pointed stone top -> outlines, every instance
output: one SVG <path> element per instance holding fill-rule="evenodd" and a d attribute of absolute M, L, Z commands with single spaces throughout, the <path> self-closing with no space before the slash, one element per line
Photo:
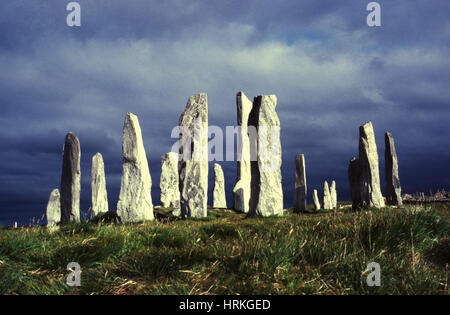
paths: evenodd
<path fill-rule="evenodd" d="M 336 183 L 333 179 L 331 186 L 333 188 L 337 187 L 336 186 Z"/>
<path fill-rule="evenodd" d="M 97 152 L 94 156 L 94 158 L 101 158 L 102 159 L 103 158 L 101 153 Z"/>

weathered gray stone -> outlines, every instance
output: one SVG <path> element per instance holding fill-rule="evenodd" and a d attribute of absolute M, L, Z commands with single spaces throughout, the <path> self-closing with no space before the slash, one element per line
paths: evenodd
<path fill-rule="evenodd" d="M 318 192 L 317 190 L 313 190 L 313 199 L 315 210 L 319 210 L 321 209 L 320 200 L 319 202 Z"/>
<path fill-rule="evenodd" d="M 327 181 L 324 182 L 323 191 L 323 206 L 324 210 L 330 210 L 333 208 L 331 196 L 329 186 Z"/>
<path fill-rule="evenodd" d="M 91 179 L 91 199 L 92 203 L 91 208 L 91 217 L 94 217 L 101 213 L 104 213 L 109 211 L 105 174 L 103 157 L 99 152 L 93 156 L 92 160 Z"/>
<path fill-rule="evenodd" d="M 78 222 L 80 221 L 80 197 L 81 187 L 80 183 L 81 175 L 80 164 L 81 152 L 79 139 L 71 131 L 66 137 L 63 151 L 63 161 L 60 192 L 61 212 L 61 222 L 64 223 L 71 221 Z"/>
<path fill-rule="evenodd" d="M 398 171 L 398 162 L 394 139 L 392 135 L 388 131 L 385 135 L 385 160 L 386 182 L 386 199 L 388 204 L 398 206 L 402 206 L 401 188 Z"/>
<path fill-rule="evenodd" d="M 216 208 L 227 208 L 226 200 L 225 187 L 225 183 L 224 174 L 222 168 L 219 164 L 215 163 L 214 166 L 215 179 L 214 183 L 213 194 L 213 207 Z"/>
<path fill-rule="evenodd" d="M 301 154 L 296 156 L 295 161 L 295 181 L 294 204 L 294 212 L 300 212 L 306 210 L 307 200 L 307 188 L 306 177 L 305 162 L 305 158 L 303 154 Z"/>
<path fill-rule="evenodd" d="M 47 227 L 49 228 L 53 228 L 59 224 L 61 219 L 61 212 L 60 197 L 60 193 L 58 189 L 54 189 L 51 193 L 48 202 L 46 210 L 47 222 Z"/>
<path fill-rule="evenodd" d="M 160 199 L 161 205 L 166 208 L 173 208 L 178 209 L 180 206 L 179 178 L 178 169 L 178 153 L 170 152 L 161 156 L 162 164 L 161 174 L 160 181 L 160 188 L 161 192 Z"/>
<path fill-rule="evenodd" d="M 359 128 L 359 159 L 352 159 L 349 166 L 349 175 L 350 185 L 352 192 L 352 202 L 353 208 L 362 208 L 373 207 L 380 208 L 385 206 L 384 198 L 381 193 L 379 172 L 378 155 L 372 123 L 369 122 Z"/>
<path fill-rule="evenodd" d="M 146 153 L 143 142 L 141 130 L 137 116 L 128 113 L 125 119 L 123 134 L 123 168 L 120 193 L 117 208 L 117 214 L 122 223 L 131 222 L 138 222 L 154 219 L 153 207 L 151 195 L 151 190 L 152 182 L 149 170 Z"/>
<path fill-rule="evenodd" d="M 333 209 L 337 209 L 337 196 L 336 183 L 333 179 L 331 186 L 330 187 L 330 194 L 331 198 L 332 206 Z"/>
<path fill-rule="evenodd" d="M 234 202 L 234 209 L 246 213 L 248 213 L 250 205 L 251 187 L 251 172 L 250 149 L 250 142 L 248 134 L 248 119 L 253 106 L 252 102 L 251 102 L 242 91 L 237 94 L 237 118 L 238 126 L 240 127 L 238 136 L 239 142 L 238 150 L 237 177 L 236 184 L 233 190 Z"/>
<path fill-rule="evenodd" d="M 249 126 L 254 126 L 258 132 L 257 141 L 257 161 L 251 161 L 251 186 L 250 215 L 267 216 L 279 216 L 283 214 L 283 196 L 281 172 L 282 156 L 280 138 L 280 122 L 276 112 L 277 98 L 275 95 L 263 95 L 255 98 L 253 108 L 250 114 L 249 121 Z"/>
<path fill-rule="evenodd" d="M 179 175 L 180 197 L 181 217 L 188 217 L 201 218 L 207 216 L 208 171 L 208 111 L 207 96 L 204 92 L 190 97 L 187 103 L 186 108 L 179 119 L 180 133 L 179 150 L 181 158 L 179 164 Z"/>

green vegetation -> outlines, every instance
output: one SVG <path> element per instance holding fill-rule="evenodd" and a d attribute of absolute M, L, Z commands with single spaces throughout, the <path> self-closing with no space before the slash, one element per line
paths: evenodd
<path fill-rule="evenodd" d="M 349 209 L 340 212 L 294 214 L 290 212 L 283 218 L 247 218 L 243 215 L 228 211 L 211 210 L 208 218 L 201 220 L 177 220 L 164 215 L 165 209 L 158 209 L 160 221 L 141 224 L 119 225 L 103 221 L 67 225 L 52 233 L 41 227 L 13 229 L 0 229 L 0 293 L 5 294 L 448 294 L 448 264 L 450 257 L 449 203 L 424 206 L 408 206 L 403 209 L 388 209 L 353 212 Z M 82 266 L 81 287 L 71 288 L 64 283 L 68 273 L 65 268 L 69 262 L 77 262 Z M 374 261 L 381 265 L 381 287 L 367 287 L 365 271 L 367 264 Z"/>

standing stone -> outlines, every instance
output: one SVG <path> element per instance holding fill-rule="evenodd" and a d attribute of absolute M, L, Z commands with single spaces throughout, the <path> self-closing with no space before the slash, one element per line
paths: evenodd
<path fill-rule="evenodd" d="M 222 168 L 219 164 L 215 163 L 214 166 L 215 178 L 213 192 L 213 207 L 216 208 L 227 208 L 225 190 L 225 183 L 224 174 Z"/>
<path fill-rule="evenodd" d="M 81 187 L 80 182 L 81 176 L 80 163 L 81 153 L 79 140 L 75 134 L 69 132 L 66 137 L 63 152 L 63 162 L 60 191 L 61 213 L 61 222 L 66 223 L 70 221 L 79 222 L 80 220 L 80 197 Z"/>
<path fill-rule="evenodd" d="M 263 95 L 255 98 L 253 108 L 250 114 L 249 121 L 249 125 L 254 126 L 258 132 L 257 141 L 257 161 L 251 161 L 251 187 L 250 214 L 260 216 L 279 216 L 283 214 L 283 196 L 281 170 L 282 156 L 280 138 L 280 122 L 276 112 L 277 98 L 275 95 Z"/>
<path fill-rule="evenodd" d="M 318 196 L 318 192 L 317 190 L 313 190 L 313 199 L 315 210 L 320 210 L 321 208 L 320 202 Z"/>
<path fill-rule="evenodd" d="M 46 210 L 47 222 L 47 227 L 49 228 L 53 228 L 59 224 L 61 219 L 60 193 L 58 189 L 54 189 L 51 193 L 49 199 Z"/>
<path fill-rule="evenodd" d="M 330 187 L 330 191 L 332 206 L 333 209 L 337 209 L 337 194 L 336 187 L 336 183 L 333 179 L 331 186 Z"/>
<path fill-rule="evenodd" d="M 361 179 L 360 184 L 362 201 L 367 205 L 371 207 L 381 208 L 385 206 L 384 200 L 381 191 L 380 186 L 379 167 L 377 147 L 375 140 L 373 127 L 371 122 L 369 122 L 360 127 L 359 156 L 361 171 Z"/>
<path fill-rule="evenodd" d="M 385 135 L 385 160 L 386 182 L 386 199 L 388 204 L 398 206 L 402 206 L 401 188 L 398 171 L 398 162 L 396 150 L 393 136 L 388 132 Z"/>
<path fill-rule="evenodd" d="M 179 179 L 178 170 L 178 153 L 173 152 L 169 152 L 161 157 L 162 163 L 162 167 L 160 181 L 160 188 L 161 192 L 160 199 L 161 205 L 166 208 L 171 208 L 178 209 L 180 206 Z"/>
<path fill-rule="evenodd" d="M 238 135 L 239 143 L 238 150 L 237 177 L 236 184 L 233 190 L 234 202 L 234 209 L 246 213 L 248 213 L 250 205 L 251 187 L 251 172 L 250 149 L 250 142 L 248 134 L 248 119 L 253 106 L 252 102 L 251 102 L 242 91 L 237 94 L 237 118 L 238 126 L 240 127 Z"/>
<path fill-rule="evenodd" d="M 330 191 L 329 186 L 327 181 L 324 182 L 323 191 L 323 202 L 324 210 L 331 210 L 333 207 Z"/>
<path fill-rule="evenodd" d="M 348 173 L 352 203 L 352 207 L 353 209 L 357 209 L 360 207 L 361 203 L 360 181 L 361 179 L 361 169 L 359 165 L 359 159 L 353 157 L 350 162 L 349 165 L 348 169 Z"/>
<path fill-rule="evenodd" d="M 385 206 L 384 200 L 381 193 L 379 171 L 377 146 L 376 145 L 373 127 L 371 122 L 369 122 L 359 128 L 359 159 L 352 159 L 349 166 L 349 175 L 350 185 L 352 192 L 352 200 L 353 208 L 363 208 L 372 207 L 381 208 Z"/>
<path fill-rule="evenodd" d="M 307 188 L 306 179 L 305 162 L 305 158 L 303 154 L 301 154 L 296 156 L 295 161 L 295 181 L 294 204 L 294 212 L 298 213 L 306 210 L 307 200 Z"/>
<path fill-rule="evenodd" d="M 103 157 L 99 152 L 93 156 L 92 160 L 91 179 L 91 188 L 92 192 L 91 197 L 92 201 L 91 210 L 91 217 L 94 217 L 101 213 L 104 213 L 109 211 L 106 183 L 104 165 Z"/>
<path fill-rule="evenodd" d="M 120 193 L 117 208 L 117 214 L 120 218 L 122 223 L 131 222 L 137 222 L 154 219 L 151 191 L 152 182 L 149 170 L 146 153 L 143 142 L 141 129 L 139 124 L 138 117 L 131 113 L 127 113 L 125 120 L 123 132 L 123 168 Z"/>
<path fill-rule="evenodd" d="M 204 92 L 190 97 L 187 103 L 185 111 L 182 114 L 179 121 L 180 133 L 179 150 L 181 158 L 179 164 L 179 177 L 180 195 L 181 217 L 187 217 L 202 218 L 207 216 L 208 171 L 208 111 L 207 96 Z"/>

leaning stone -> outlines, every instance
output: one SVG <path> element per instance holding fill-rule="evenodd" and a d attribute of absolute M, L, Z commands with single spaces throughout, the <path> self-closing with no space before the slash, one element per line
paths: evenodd
<path fill-rule="evenodd" d="M 92 192 L 91 197 L 92 201 L 91 210 L 91 217 L 94 217 L 101 213 L 105 213 L 109 211 L 106 183 L 104 165 L 103 157 L 99 152 L 93 156 L 92 160 L 91 179 L 91 188 Z"/>
<path fill-rule="evenodd" d="M 63 162 L 60 191 L 61 213 L 61 222 L 66 223 L 70 221 L 79 222 L 80 220 L 80 197 L 81 187 L 80 183 L 81 175 L 80 164 L 81 152 L 79 139 L 73 133 L 69 133 L 66 137 L 63 151 Z"/>
<path fill-rule="evenodd" d="M 305 162 L 305 158 L 303 154 L 301 154 L 296 156 L 295 161 L 295 181 L 294 204 L 294 212 L 298 212 L 305 211 L 307 203 L 307 188 L 306 179 Z"/>
<path fill-rule="evenodd" d="M 327 181 L 324 182 L 323 191 L 323 200 L 324 210 L 330 210 L 333 208 L 330 191 L 329 186 Z"/>
<path fill-rule="evenodd" d="M 317 190 L 313 190 L 313 199 L 315 210 L 319 210 L 321 209 L 320 200 L 319 202 L 318 192 Z"/>
<path fill-rule="evenodd" d="M 361 177 L 360 181 L 361 199 L 365 206 L 380 208 L 384 207 L 385 205 L 383 197 L 381 193 L 379 171 L 379 165 L 377 147 L 373 127 L 371 122 L 369 122 L 360 127 L 359 154 L 359 161 L 361 169 Z"/>
<path fill-rule="evenodd" d="M 258 132 L 257 143 L 257 161 L 251 161 L 251 191 L 250 210 L 248 214 L 266 217 L 269 216 L 279 216 L 283 215 L 283 196 L 281 170 L 282 156 L 280 138 L 280 122 L 276 112 L 277 98 L 275 95 L 263 95 L 255 98 L 253 108 L 250 114 L 249 125 L 254 126 Z"/>
<path fill-rule="evenodd" d="M 237 118 L 238 126 L 240 127 L 238 136 L 239 142 L 238 150 L 237 177 L 236 184 L 233 190 L 234 202 L 234 209 L 246 213 L 249 211 L 251 191 L 251 172 L 250 149 L 250 142 L 248 132 L 248 119 L 253 106 L 252 102 L 251 102 L 242 91 L 237 94 Z"/>
<path fill-rule="evenodd" d="M 117 213 L 122 223 L 146 221 L 154 219 L 153 207 L 151 195 L 151 190 L 152 182 L 149 170 L 146 153 L 143 142 L 141 130 L 137 116 L 128 113 L 125 120 L 123 132 L 123 168 L 120 193 L 117 208 Z"/>
<path fill-rule="evenodd" d="M 392 135 L 388 131 L 385 135 L 385 160 L 386 182 L 386 199 L 388 204 L 398 206 L 402 206 L 401 188 L 398 171 L 398 162 L 394 139 Z"/>
<path fill-rule="evenodd" d="M 60 193 L 58 189 L 54 189 L 51 193 L 48 202 L 46 210 L 47 222 L 47 227 L 50 228 L 54 228 L 60 223 L 61 219 L 61 212 L 60 197 Z"/>
<path fill-rule="evenodd" d="M 185 110 L 182 114 L 179 121 L 180 132 L 179 151 L 180 149 L 179 175 L 180 197 L 181 217 L 187 217 L 202 218 L 207 216 L 208 173 L 208 111 L 207 96 L 204 92 L 190 97 L 187 103 Z"/>
<path fill-rule="evenodd" d="M 166 208 L 171 208 L 178 209 L 180 206 L 179 179 L 178 170 L 178 153 L 170 152 L 161 157 L 162 164 L 160 182 L 160 188 L 161 192 L 160 199 L 161 205 Z"/>
<path fill-rule="evenodd" d="M 333 179 L 331 186 L 330 187 L 330 194 L 331 198 L 332 206 L 333 209 L 337 209 L 337 194 L 336 187 L 336 183 Z"/>
<path fill-rule="evenodd" d="M 215 163 L 214 166 L 215 179 L 214 183 L 213 194 L 213 207 L 217 209 L 218 208 L 227 208 L 225 190 L 225 183 L 224 174 L 222 168 L 219 164 Z"/>

